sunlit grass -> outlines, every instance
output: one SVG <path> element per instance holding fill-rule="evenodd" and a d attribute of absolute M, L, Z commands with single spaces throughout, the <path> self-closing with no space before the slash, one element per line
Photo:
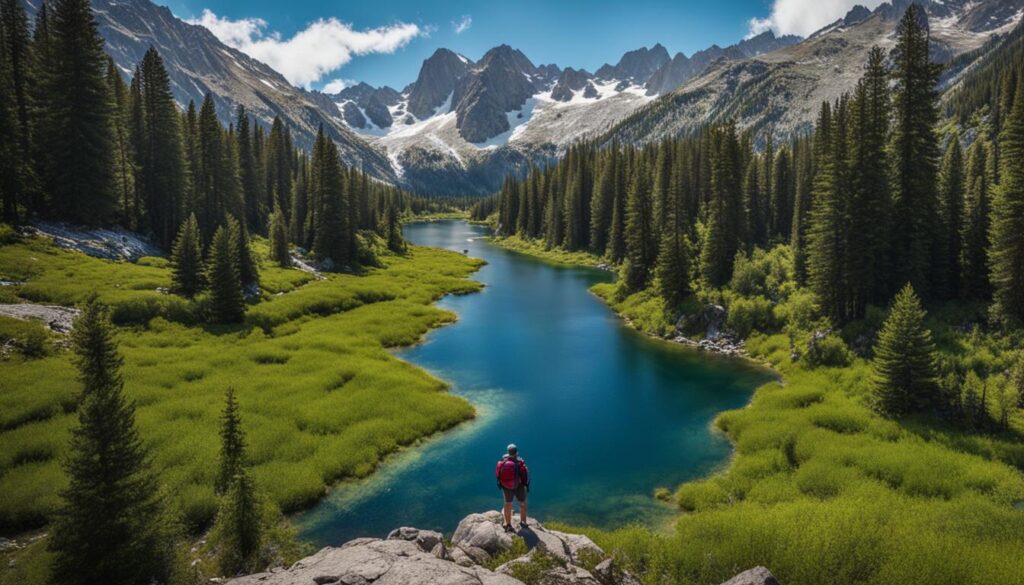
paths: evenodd
<path fill-rule="evenodd" d="M 94 291 L 118 313 L 145 302 L 159 308 L 150 315 L 133 314 L 132 325 L 118 330 L 126 394 L 136 403 L 138 424 L 162 479 L 191 528 L 206 524 L 216 511 L 213 483 L 217 465 L 219 416 L 226 387 L 235 387 L 241 405 L 252 471 L 258 483 L 283 510 L 294 510 L 318 500 L 335 480 L 365 476 L 389 453 L 473 416 L 473 409 L 466 401 L 447 393 L 445 384 L 420 369 L 392 356 L 387 347 L 416 342 L 429 328 L 454 320 L 455 314 L 430 305 L 444 294 L 475 292 L 481 285 L 466 278 L 480 262 L 451 252 L 415 247 L 405 256 L 385 256 L 386 267 L 361 276 L 331 275 L 322 281 L 297 270 L 276 268 L 262 261 L 263 300 L 249 307 L 246 323 L 234 326 L 197 326 L 164 313 L 167 306 L 187 301 L 155 290 L 169 284 L 168 268 L 159 258 L 139 264 L 108 262 L 57 249 L 39 239 L 0 248 L 0 276 L 28 281 L 15 292 L 25 300 L 73 304 Z M 79 385 L 68 352 L 58 351 L 43 359 L 27 360 L 16 354 L 0 364 L 0 531 L 15 531 L 43 525 L 58 502 L 58 494 L 65 481 L 60 465 L 74 419 Z M 264 244 L 256 241 L 257 254 L 265 254 Z"/>

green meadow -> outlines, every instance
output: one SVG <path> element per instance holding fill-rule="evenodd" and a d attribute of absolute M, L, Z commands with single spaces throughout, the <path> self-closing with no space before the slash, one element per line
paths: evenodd
<path fill-rule="evenodd" d="M 266 242 L 257 241 L 254 246 L 261 261 L 261 301 L 249 305 L 245 323 L 232 326 L 203 326 L 197 317 L 203 300 L 191 301 L 156 290 L 170 285 L 169 267 L 163 258 L 144 258 L 135 263 L 105 261 L 57 248 L 46 240 L 33 238 L 0 247 L 0 278 L 25 283 L 0 288 L 0 302 L 29 302 L 74 305 L 94 293 L 111 307 L 125 366 L 125 392 L 137 406 L 137 422 L 163 483 L 191 530 L 208 525 L 218 506 L 213 491 L 219 444 L 218 431 L 224 393 L 229 386 L 236 390 L 245 427 L 251 471 L 260 488 L 286 513 L 307 506 L 322 496 L 333 482 L 367 475 L 390 453 L 474 416 L 472 405 L 448 393 L 446 383 L 391 355 L 388 348 L 414 343 L 429 329 L 455 320 L 455 314 L 431 306 L 442 295 L 476 292 L 482 285 L 467 278 L 480 262 L 452 252 L 416 247 L 403 256 L 383 254 L 381 268 L 372 268 L 360 275 L 328 275 L 321 281 L 302 271 L 276 267 L 267 260 Z M 68 444 L 69 429 L 75 424 L 78 384 L 71 360 L 58 335 L 47 334 L 45 357 L 31 358 L 21 351 L 8 352 L 0 364 L 0 531 L 10 533 L 43 526 L 56 505 L 65 480 L 60 463 Z M 0 340 L 13 340 L 16 347 L 44 329 L 37 324 L 0 318 Z"/>
<path fill-rule="evenodd" d="M 792 359 L 789 330 L 814 311 L 803 292 L 771 265 L 787 249 L 781 248 L 740 273 L 751 278 L 702 300 L 725 303 L 730 309 L 729 326 L 751 327 L 745 348 L 753 359 L 772 365 L 782 378 L 758 389 L 748 407 L 719 414 L 714 426 L 732 440 L 736 453 L 726 468 L 704 479 L 681 485 L 668 497 L 681 511 L 673 532 L 664 535 L 640 526 L 613 531 L 587 530 L 592 537 L 648 583 L 718 583 L 755 564 L 768 566 L 781 583 L 856 584 L 967 584 L 1020 583 L 1024 569 L 1024 410 L 1012 409 L 1007 430 L 980 432 L 930 416 L 895 420 L 879 416 L 871 406 L 871 364 L 848 350 L 843 340 L 877 329 L 885 310 L 872 310 L 867 319 L 827 338 L 833 366 Z M 935 307 L 929 321 L 939 350 L 939 361 L 948 368 L 974 372 L 987 381 L 989 411 L 998 420 L 996 393 L 1022 347 L 1019 335 L 965 333 L 963 322 L 979 322 L 978 311 L 968 306 Z M 659 337 L 672 329 L 661 300 L 651 289 L 618 299 L 614 284 L 598 284 L 592 289 L 637 328 Z M 799 349 L 807 334 L 806 326 L 793 334 Z"/>

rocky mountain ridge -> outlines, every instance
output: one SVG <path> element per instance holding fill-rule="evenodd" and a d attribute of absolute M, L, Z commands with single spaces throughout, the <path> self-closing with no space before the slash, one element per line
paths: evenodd
<path fill-rule="evenodd" d="M 565 533 L 547 529 L 533 518 L 525 527 L 514 519 L 514 535 L 504 531 L 500 512 L 493 511 L 481 514 L 472 514 L 461 520 L 448 544 L 440 532 L 407 527 L 395 529 L 385 539 L 359 538 L 337 547 L 326 547 L 286 568 L 279 568 L 230 580 L 229 585 L 403 585 L 524 585 L 524 579 L 549 585 L 640 585 L 637 578 L 617 565 L 615 560 L 585 535 Z M 755 567 L 732 578 L 722 585 L 780 585 L 765 567 Z"/>
<path fill-rule="evenodd" d="M 618 122 L 603 138 L 605 142 L 619 141 L 642 143 L 690 133 L 707 124 L 734 118 L 740 128 L 754 130 L 762 143 L 769 134 L 778 142 L 811 129 L 820 103 L 834 100 L 855 87 L 870 47 L 879 46 L 887 50 L 895 46 L 894 29 L 911 0 L 895 0 L 879 5 L 874 11 L 856 5 L 847 15 L 813 34 L 804 41 L 745 59 L 716 61 L 702 74 L 694 76 L 677 88 Z M 959 0 L 926 0 L 922 2 L 928 16 L 931 35 L 933 59 L 944 64 L 957 60 L 957 67 L 947 71 L 943 78 L 944 87 L 953 84 L 987 48 L 997 45 L 991 40 L 1010 31 L 1020 22 L 1024 7 L 1022 0 L 986 0 L 982 2 Z"/>
<path fill-rule="evenodd" d="M 105 48 L 127 80 L 150 46 L 157 47 L 170 77 L 172 91 L 178 104 L 184 108 L 192 100 L 198 108 L 207 92 L 212 96 L 220 119 L 225 125 L 234 121 L 236 107 L 242 103 L 260 126 L 269 129 L 274 116 L 280 116 L 290 129 L 296 144 L 305 147 L 311 146 L 319 126 L 338 144 L 341 156 L 347 164 L 359 167 L 384 180 L 397 181 L 396 177 L 384 152 L 370 145 L 341 120 L 340 113 L 332 101 L 322 99 L 322 95 L 294 87 L 282 75 L 266 65 L 222 43 L 207 28 L 186 23 L 173 15 L 169 9 L 146 0 L 91 0 L 100 32 L 106 41 Z M 42 0 L 23 0 L 32 19 Z"/>

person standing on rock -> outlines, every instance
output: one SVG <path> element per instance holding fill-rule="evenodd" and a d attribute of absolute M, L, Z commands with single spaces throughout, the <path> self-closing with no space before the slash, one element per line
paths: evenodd
<path fill-rule="evenodd" d="M 518 450 L 516 444 L 508 444 L 507 453 L 498 461 L 495 474 L 498 488 L 502 490 L 504 495 L 504 527 L 507 532 L 512 532 L 512 517 L 513 497 L 519 501 L 520 525 L 524 527 L 528 525 L 527 520 L 527 496 L 529 489 L 529 476 L 527 467 L 524 460 L 518 456 Z"/>

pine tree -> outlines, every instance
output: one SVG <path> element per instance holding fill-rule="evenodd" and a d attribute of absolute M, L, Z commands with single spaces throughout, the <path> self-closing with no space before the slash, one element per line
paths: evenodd
<path fill-rule="evenodd" d="M 220 455 L 216 489 L 218 493 L 226 492 L 235 476 L 243 470 L 245 453 L 245 442 L 244 433 L 242 429 L 238 402 L 233 388 L 229 387 L 226 392 L 224 409 L 222 413 L 220 434 L 221 442 Z"/>
<path fill-rule="evenodd" d="M 288 267 L 292 264 L 288 244 L 288 236 L 284 218 L 279 209 L 275 209 L 271 214 L 269 220 L 268 231 L 270 243 L 270 258 L 283 267 Z"/>
<path fill-rule="evenodd" d="M 180 222 L 182 209 L 199 211 L 200 225 L 206 235 L 212 234 L 214 223 L 203 224 L 203 210 L 187 205 L 186 194 L 188 188 L 185 155 L 177 106 L 171 91 L 169 76 L 157 51 L 150 47 L 137 68 L 133 85 L 136 95 L 133 129 L 137 159 L 137 181 L 139 196 L 145 208 L 145 224 L 160 245 L 168 246 Z"/>
<path fill-rule="evenodd" d="M 55 572 L 63 582 L 89 584 L 99 583 L 142 584 L 166 581 L 170 570 L 170 539 L 163 517 L 163 505 L 156 477 L 149 468 L 149 457 L 135 426 L 134 406 L 125 399 L 120 371 L 123 361 L 116 348 L 107 309 L 93 298 L 88 301 L 75 324 L 72 340 L 83 389 L 78 414 L 78 425 L 72 432 L 70 452 L 65 464 L 69 484 L 62 492 L 63 502 L 53 521 L 49 546 L 55 554 Z"/>
<path fill-rule="evenodd" d="M 245 211 L 245 219 L 248 225 L 258 227 L 262 226 L 262 215 L 259 208 L 263 202 L 262 192 L 259 188 L 256 163 L 253 153 L 253 145 L 250 130 L 250 120 L 244 105 L 239 104 L 236 113 L 236 136 L 241 185 Z"/>
<path fill-rule="evenodd" d="M 218 544 L 218 563 L 222 572 L 229 575 L 260 569 L 257 565 L 259 552 L 264 539 L 263 502 L 256 490 L 254 482 L 244 469 L 240 469 L 232 479 L 228 490 L 221 503 L 210 538 Z"/>
<path fill-rule="evenodd" d="M 666 307 L 673 311 L 679 306 L 690 291 L 689 266 L 689 247 L 685 235 L 674 229 L 667 229 L 662 233 L 656 269 L 656 275 L 660 294 L 665 301 Z"/>
<path fill-rule="evenodd" d="M 4 46 L 0 47 L 0 66 L 2 66 L 5 88 L 0 91 L 0 116 L 4 117 L 0 124 L 7 127 L 2 128 L 2 136 L 16 136 L 16 140 L 7 141 L 0 149 L 7 151 L 0 156 L 10 163 L 3 169 L 5 198 L 4 213 L 11 222 L 17 219 L 17 210 L 19 203 L 30 210 L 34 205 L 34 198 L 38 189 L 33 160 L 35 122 L 32 86 L 38 83 L 27 16 L 20 0 L 1 0 L 0 7 L 0 38 Z"/>
<path fill-rule="evenodd" d="M 400 254 L 406 252 L 406 245 L 402 235 L 402 227 L 399 213 L 395 205 L 393 204 L 387 206 L 385 214 L 384 230 L 388 248 L 393 252 Z"/>
<path fill-rule="evenodd" d="M 627 214 L 625 230 L 626 257 L 628 261 L 625 272 L 624 283 L 628 291 L 638 291 L 646 286 L 655 263 L 657 254 L 657 242 L 651 203 L 651 196 L 644 171 L 639 165 L 634 171 L 627 197 Z"/>
<path fill-rule="evenodd" d="M 926 410 L 934 406 L 938 393 L 936 364 L 931 333 L 925 325 L 926 314 L 912 286 L 908 284 L 896 295 L 893 305 L 880 333 L 873 362 L 874 392 L 877 409 L 890 416 L 900 416 Z"/>
<path fill-rule="evenodd" d="M 994 302 L 993 313 L 1000 322 L 1012 326 L 1024 325 L 1024 169 L 1021 164 L 1024 160 L 1024 74 L 1019 78 L 1012 107 L 1006 116 L 1003 129 L 999 137 L 1001 152 L 1000 185 L 993 205 L 990 238 L 989 263 Z"/>
<path fill-rule="evenodd" d="M 962 298 L 976 300 L 987 299 L 990 294 L 988 260 L 987 254 L 989 239 L 991 188 L 987 161 L 989 149 L 983 140 L 979 139 L 971 147 L 968 154 L 967 187 L 964 213 L 960 234 L 961 248 L 959 257 L 960 291 Z"/>
<path fill-rule="evenodd" d="M 215 232 L 208 255 L 208 278 L 211 294 L 211 315 L 214 322 L 221 323 L 232 323 L 240 321 L 244 317 L 245 307 L 242 286 L 239 274 L 237 244 L 229 229 L 221 225 Z"/>
<path fill-rule="evenodd" d="M 731 279 L 733 262 L 740 245 L 744 240 L 740 158 L 740 149 L 734 122 L 714 130 L 713 148 L 711 159 L 711 199 L 706 206 L 707 218 L 700 260 L 700 273 L 706 286 L 714 288 L 723 286 Z"/>
<path fill-rule="evenodd" d="M 960 294 L 960 271 L 959 266 L 961 250 L 961 227 L 964 219 L 965 179 L 964 175 L 963 152 L 958 134 L 953 134 L 950 138 L 940 171 L 939 186 L 939 195 L 942 205 L 942 224 L 945 237 L 945 245 L 942 251 L 942 263 L 937 269 L 945 269 L 945 297 L 950 298 L 958 298 Z"/>
<path fill-rule="evenodd" d="M 590 246 L 591 252 L 599 256 L 604 255 L 608 244 L 608 235 L 611 219 L 615 171 L 615 156 L 613 152 L 603 158 L 599 164 L 599 172 L 595 183 L 593 196 L 591 202 L 590 225 Z"/>
<path fill-rule="evenodd" d="M 229 214 L 227 218 L 227 225 L 238 254 L 237 262 L 239 273 L 239 277 L 244 288 L 254 287 L 258 288 L 259 280 L 258 266 L 252 253 L 248 231 L 244 224 Z"/>
<path fill-rule="evenodd" d="M 348 225 L 347 203 L 343 187 L 343 180 L 340 162 L 334 142 L 325 136 L 321 127 L 315 144 L 312 157 L 311 186 L 317 207 L 313 250 L 316 257 L 322 261 L 330 260 L 334 267 L 340 268 L 350 263 L 351 238 L 353 238 Z"/>
<path fill-rule="evenodd" d="M 793 252 L 794 278 L 798 285 L 805 285 L 807 280 L 806 257 L 807 235 L 810 219 L 814 177 L 812 150 L 809 140 L 803 140 L 799 149 L 794 157 L 796 162 L 796 176 L 790 244 Z M 827 128 L 831 121 L 819 119 L 815 139 L 815 149 L 819 148 L 818 144 L 828 133 L 821 128 Z M 826 113 L 824 106 L 822 114 Z"/>
<path fill-rule="evenodd" d="M 40 131 L 41 147 L 47 151 L 47 184 L 52 200 L 51 208 L 58 216 L 84 224 L 102 224 L 116 218 L 117 200 L 113 181 L 111 117 L 113 110 L 105 75 L 107 59 L 89 0 L 55 0 L 50 25 L 53 58 L 47 62 L 43 81 L 45 102 L 38 105 L 45 113 Z"/>
<path fill-rule="evenodd" d="M 135 207 L 135 164 L 129 126 L 131 110 L 129 89 L 121 77 L 112 59 L 108 57 L 108 62 L 106 76 L 113 105 L 112 123 L 114 179 L 115 191 L 120 202 L 121 224 L 130 229 L 138 229 L 140 210 Z"/>
<path fill-rule="evenodd" d="M 766 209 L 761 212 L 764 217 L 771 216 L 776 224 L 777 237 L 779 237 L 784 241 L 789 241 L 791 235 L 795 186 L 794 182 L 792 164 L 792 156 L 789 148 L 784 146 L 778 152 L 775 157 L 772 178 L 773 184 L 770 190 L 770 209 Z"/>
<path fill-rule="evenodd" d="M 845 323 L 850 316 L 850 283 L 848 279 L 847 248 L 847 225 L 850 220 L 849 199 L 849 165 L 847 148 L 848 106 L 847 96 L 843 96 L 833 109 L 829 141 L 830 149 L 818 162 L 808 235 L 807 257 L 808 283 L 819 299 L 823 312 L 836 324 Z"/>
<path fill-rule="evenodd" d="M 895 80 L 894 121 L 891 146 L 894 180 L 893 240 L 892 245 L 895 272 L 889 282 L 911 282 L 917 291 L 926 298 L 931 297 L 929 268 L 937 221 L 937 183 L 938 141 L 934 128 L 938 120 L 938 96 L 936 88 L 942 66 L 930 62 L 927 17 L 919 4 L 910 4 L 896 30 L 896 45 L 892 53 Z"/>
<path fill-rule="evenodd" d="M 891 175 L 887 147 L 890 113 L 888 74 L 885 67 L 885 52 L 875 46 L 869 53 L 864 74 L 857 84 L 850 108 L 849 165 L 850 200 L 848 206 L 849 225 L 843 226 L 847 243 L 845 272 L 849 298 L 848 315 L 850 319 L 863 318 L 868 302 L 882 303 L 889 297 L 891 285 L 886 279 L 888 247 L 892 204 L 890 196 Z"/>
<path fill-rule="evenodd" d="M 172 272 L 172 290 L 191 299 L 202 290 L 203 286 L 202 240 L 197 220 L 193 212 L 182 224 L 180 228 L 172 250 L 171 262 Z"/>

